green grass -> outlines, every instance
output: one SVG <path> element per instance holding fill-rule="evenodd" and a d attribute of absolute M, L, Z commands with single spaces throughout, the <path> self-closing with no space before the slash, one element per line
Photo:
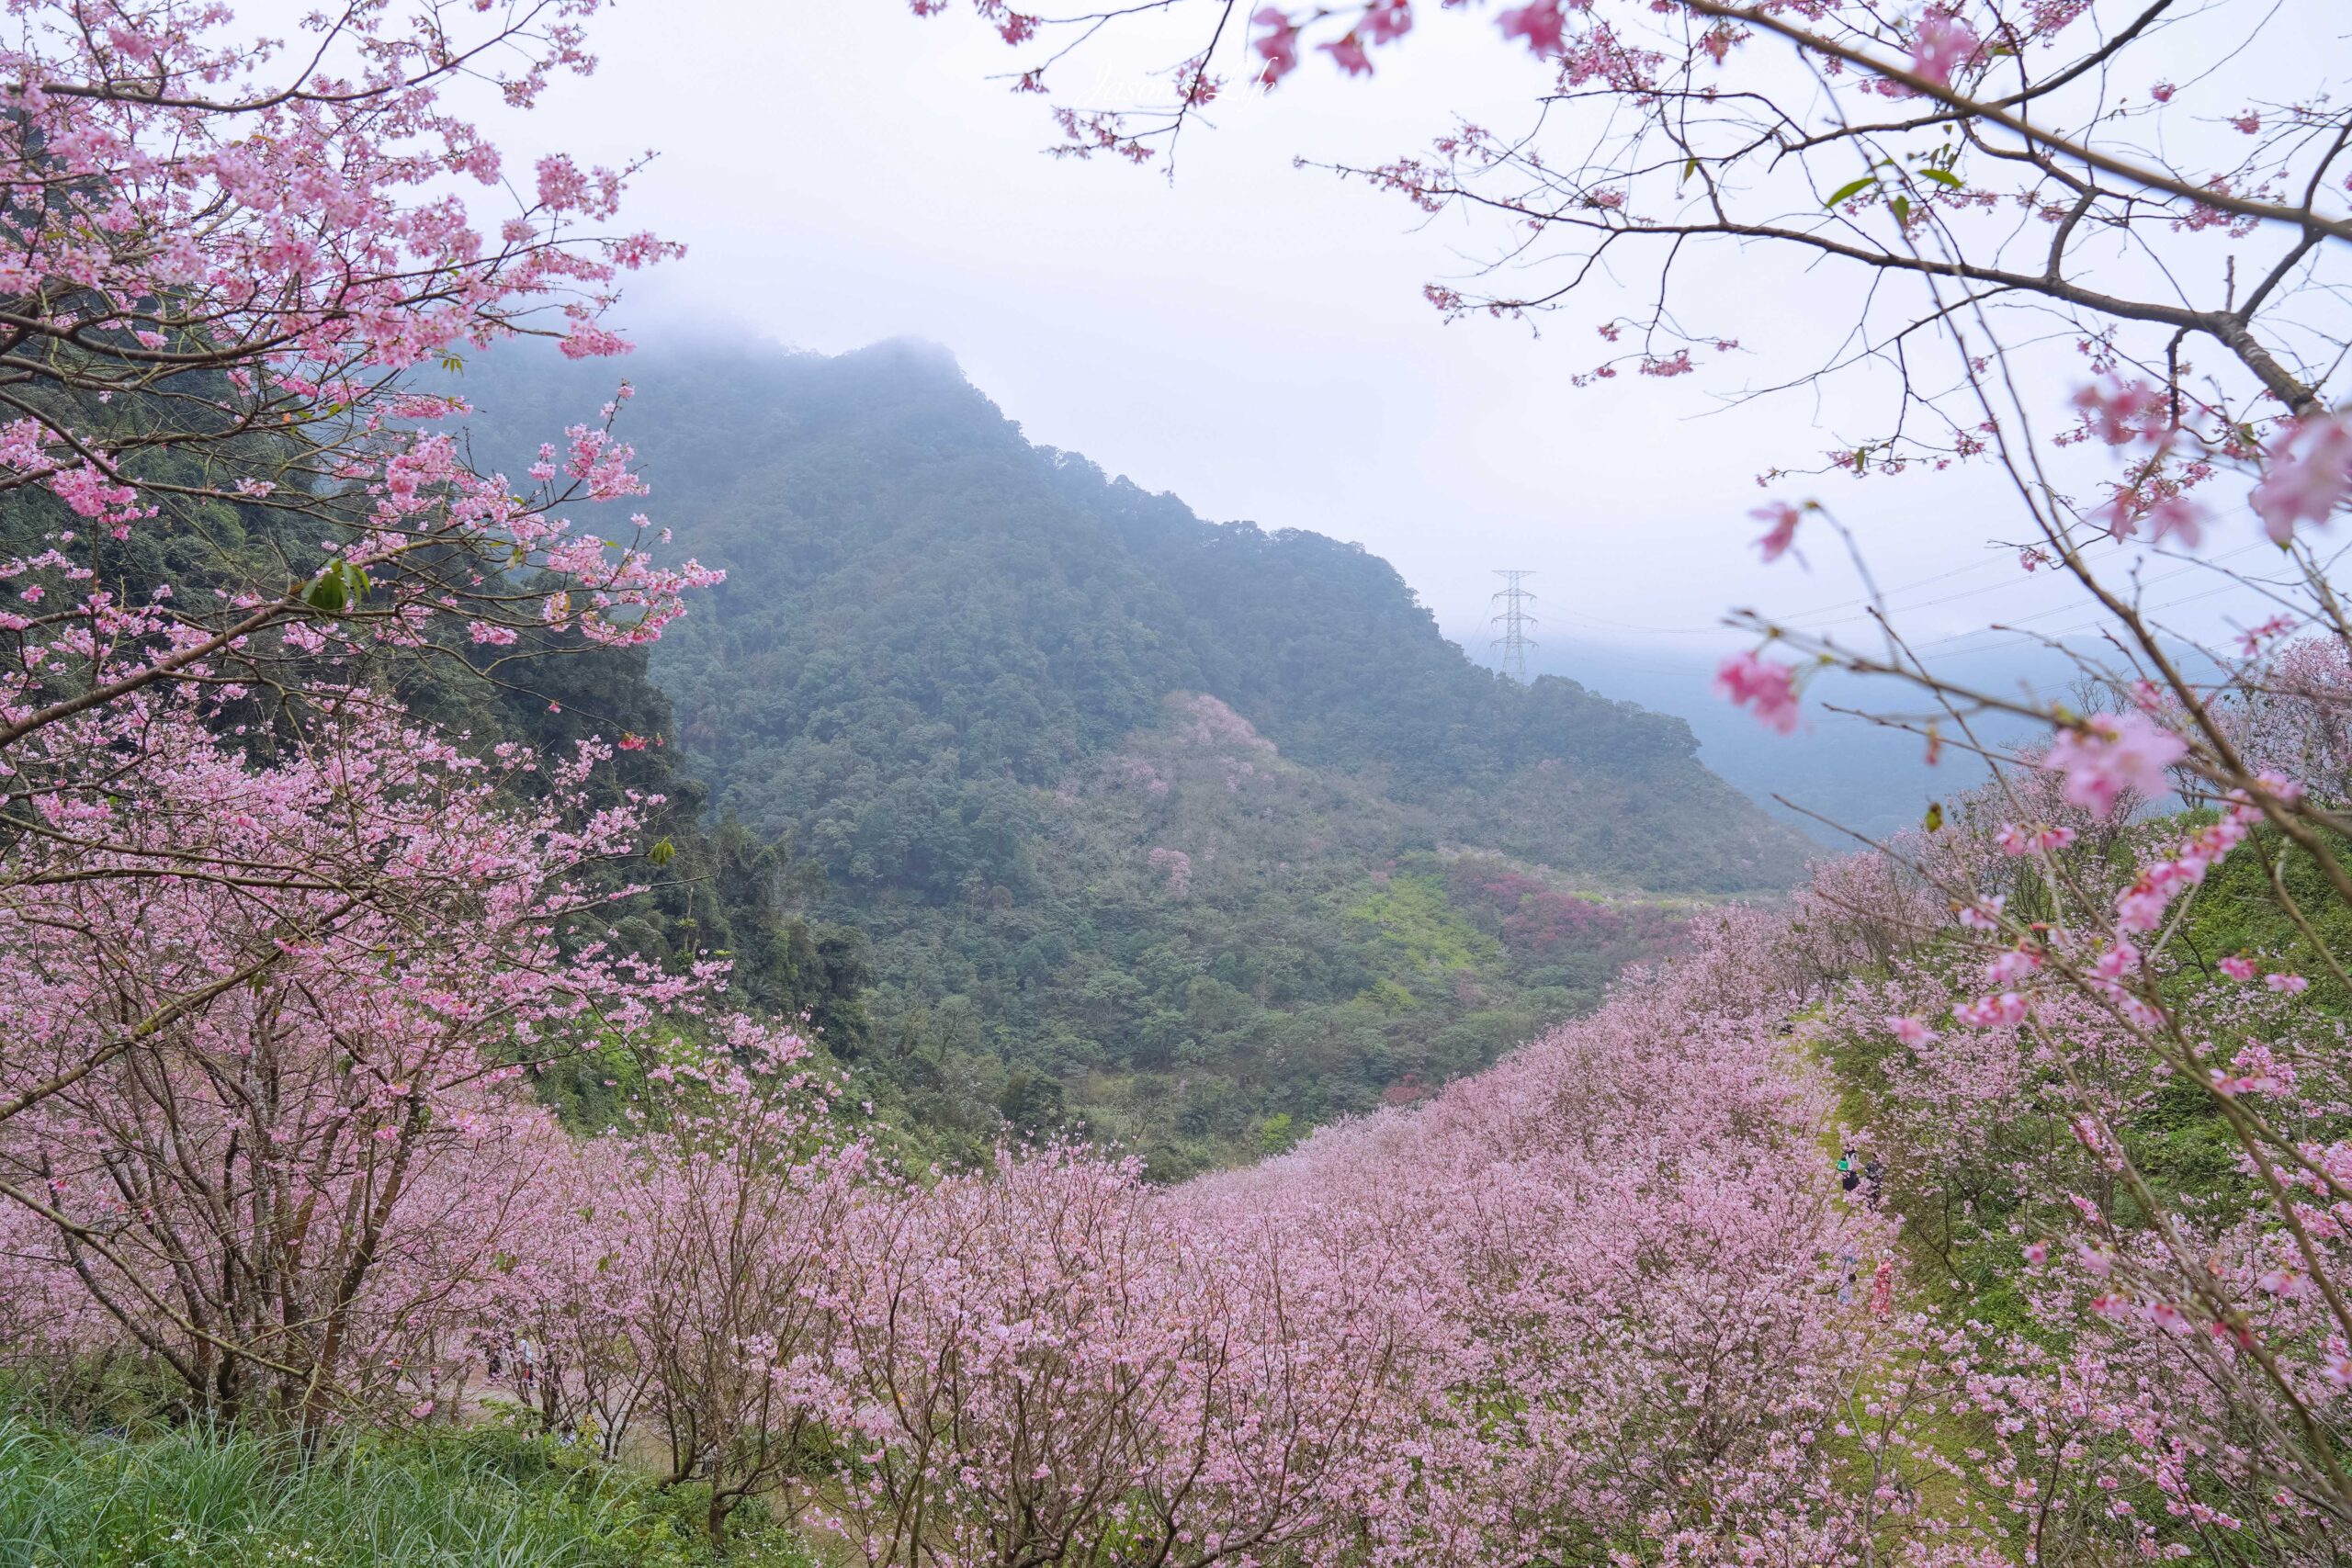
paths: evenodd
<path fill-rule="evenodd" d="M 1456 971 L 1498 966 L 1505 957 L 1501 944 L 1477 929 L 1450 902 L 1442 878 L 1423 874 L 1398 874 L 1362 894 L 1345 908 L 1345 918 L 1358 933 L 1373 938 L 1388 971 L 1374 986 L 1387 1010 L 1397 1010 L 1389 991 L 1404 998 L 1404 1006 L 1411 1006 L 1410 987 Z"/>
<path fill-rule="evenodd" d="M 429 1439 L 379 1438 L 341 1445 L 307 1459 L 280 1439 L 187 1427 L 136 1440 L 60 1433 L 0 1415 L 0 1563 L 14 1568 L 346 1568 L 395 1563 L 403 1568 L 688 1568 L 716 1561 L 695 1529 L 698 1501 L 552 1444 L 500 1431 L 477 1431 Z M 813 1560 L 797 1536 L 743 1508 L 730 1529 L 732 1568 L 810 1568 Z"/>
<path fill-rule="evenodd" d="M 2257 829 L 2250 840 L 2227 856 L 2192 897 L 2177 945 L 2187 977 L 2215 984 L 2221 978 L 2211 965 L 2231 953 L 2244 953 L 2262 961 L 2265 966 L 2299 970 L 2312 982 L 2304 1002 L 2340 1016 L 2352 1011 L 2351 998 L 2273 893 L 2269 867 L 2275 862 L 2286 887 L 2321 938 L 2340 959 L 2352 952 L 2352 915 L 2310 855 L 2267 829 Z M 2352 843 L 2326 836 L 2338 861 L 2352 860 Z"/>

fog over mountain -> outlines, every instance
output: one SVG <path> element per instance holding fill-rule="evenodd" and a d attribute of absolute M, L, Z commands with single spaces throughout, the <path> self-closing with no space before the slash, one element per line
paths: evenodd
<path fill-rule="evenodd" d="M 1982 782 L 1986 773 L 1946 717 L 1939 722 L 1947 742 L 1932 765 L 1921 734 L 1860 716 L 1863 712 L 1925 724 L 1934 716 L 1917 695 L 1839 671 L 1824 671 L 1806 688 L 1805 720 L 1796 735 L 1781 737 L 1725 701 L 1713 687 L 1717 655 L 1555 637 L 1528 657 L 1531 672 L 1562 675 L 1642 707 L 1684 719 L 1697 740 L 1699 760 L 1767 811 L 1826 848 L 1849 849 L 1918 824 L 1927 807 Z M 1993 692 L 2061 694 L 2072 683 L 2075 669 L 2063 654 L 2044 648 L 1996 647 L 1973 656 L 1963 654 L 1940 667 Z M 1988 741 L 2016 741 L 2026 732 L 2015 724 L 1994 716 L 1975 720 L 1978 736 Z M 1457 638 L 1473 656 L 1493 663 L 1489 637 L 1472 629 Z"/>

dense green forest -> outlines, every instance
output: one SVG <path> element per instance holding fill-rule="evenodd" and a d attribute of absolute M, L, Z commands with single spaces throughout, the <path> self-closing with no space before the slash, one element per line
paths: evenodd
<path fill-rule="evenodd" d="M 1522 688 L 1471 663 L 1384 560 L 1322 535 L 1209 523 L 1072 455 L 1033 446 L 936 348 L 895 343 L 839 357 L 710 346 L 634 355 L 621 434 L 636 446 L 675 548 L 729 573 L 654 649 L 650 689 L 601 663 L 563 679 L 567 722 L 616 724 L 676 742 L 708 789 L 713 855 L 767 854 L 759 889 L 738 877 L 730 910 L 756 905 L 802 954 L 768 966 L 835 1002 L 824 1042 L 947 1152 L 985 1142 L 1005 1122 L 1038 1134 L 1072 1123 L 1141 1149 L 1165 1177 L 1280 1145 L 1318 1121 L 1414 1095 L 1592 1001 L 1617 964 L 1668 944 L 1688 901 L 1786 885 L 1804 847 L 1697 763 L 1687 727 L 1552 676 Z M 611 395 L 612 369 L 511 352 L 467 365 L 458 386 L 487 412 L 471 429 L 478 462 L 520 471 L 540 440 Z M 674 908 L 650 931 L 674 947 L 693 943 Z"/>

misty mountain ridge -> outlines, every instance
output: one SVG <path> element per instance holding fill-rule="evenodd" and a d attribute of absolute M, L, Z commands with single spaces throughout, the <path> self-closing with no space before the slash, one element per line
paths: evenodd
<path fill-rule="evenodd" d="M 728 571 L 654 647 L 650 671 L 675 706 L 676 734 L 716 810 L 823 869 L 809 911 L 863 932 L 869 942 L 877 1062 L 940 1124 L 1049 1123 L 1067 1114 L 1145 1147 L 1169 1174 L 1480 1066 L 1554 1019 L 1591 1005 L 1617 961 L 1657 949 L 1684 902 L 1786 886 L 1811 849 L 1699 763 L 1690 727 L 1552 675 L 1522 687 L 1471 661 L 1384 559 L 1318 533 L 1206 522 L 1073 454 L 1035 446 L 934 345 L 894 341 L 839 357 L 711 345 L 637 354 L 621 436 L 635 446 L 677 550 Z M 474 422 L 477 457 L 522 467 L 536 438 L 610 395 L 611 368 L 504 351 L 466 368 L 463 389 L 497 417 Z"/>

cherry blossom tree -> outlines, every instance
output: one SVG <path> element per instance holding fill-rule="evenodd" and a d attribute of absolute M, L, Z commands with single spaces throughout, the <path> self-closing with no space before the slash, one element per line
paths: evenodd
<path fill-rule="evenodd" d="M 1394 1389 L 1403 1363 L 1383 1292 L 1408 1260 L 1396 1255 L 1351 1272 L 1289 1227 L 1143 1186 L 1136 1163 L 1061 1148 L 1001 1154 L 993 1168 L 929 1184 L 878 1190 L 850 1233 L 849 1259 L 830 1296 L 836 1321 L 831 1421 L 844 1449 L 836 1508 L 840 1526 L 873 1562 L 1015 1563 L 1084 1561 L 1199 1564 L 1327 1551 L 1353 1535 L 1387 1443 L 1410 1440 Z"/>
<path fill-rule="evenodd" d="M 462 1303 L 515 1241 L 513 1206 L 527 1182 L 547 1115 L 513 1091 L 533 1063 L 599 1040 L 628 1040 L 665 1014 L 692 1013 L 715 968 L 667 976 L 576 929 L 611 897 L 582 892 L 572 879 L 589 862 L 633 851 L 628 808 L 589 809 L 581 792 L 604 747 L 546 765 L 514 748 L 487 763 L 398 721 L 363 693 L 327 705 L 300 753 L 258 765 L 182 702 L 134 698 L 47 727 L 27 744 L 103 750 L 78 732 L 134 729 L 119 771 L 39 797 L 42 833 L 18 843 L 0 901 L 0 1034 L 10 1045 L 0 1064 L 0 1196 L 39 1221 L 35 1271 L 68 1275 L 204 1409 L 254 1412 L 314 1431 L 349 1403 L 401 1384 L 410 1336 Z M 512 782 L 542 772 L 545 788 L 521 798 Z"/>
<path fill-rule="evenodd" d="M 580 534 L 560 509 L 642 493 L 612 426 L 628 391 L 546 446 L 528 476 L 476 473 L 447 422 L 466 412 L 463 400 L 412 379 L 518 333 L 555 335 L 575 357 L 627 348 L 602 322 L 619 276 L 673 251 L 654 237 L 611 230 L 628 170 L 584 170 L 553 154 L 518 188 L 486 134 L 447 100 L 488 86 L 509 108 L 526 108 L 555 76 L 591 71 L 582 27 L 596 0 L 435 3 L 404 12 L 368 0 L 307 16 L 285 39 L 247 36 L 223 6 L 62 0 L 17 7 L 0 45 L 0 170 L 6 176 L 0 265 L 0 486 L 12 606 L 0 616 L 0 885 L 126 880 L 134 904 L 158 878 L 200 877 L 262 903 L 276 878 L 298 896 L 338 888 L 335 918 L 432 925 L 418 887 L 353 861 L 284 866 L 252 846 L 220 855 L 74 839 L 59 810 L 102 789 L 153 803 L 171 796 L 192 738 L 175 691 L 209 693 L 206 724 L 292 728 L 249 742 L 291 743 L 383 685 L 389 660 L 494 651 L 536 626 L 608 643 L 652 638 L 709 571 L 657 566 L 643 547 Z M 263 943 L 225 970 L 171 964 L 178 989 L 143 991 L 148 1009 L 0 1094 L 3 1123 L 286 963 L 287 950 Z M 295 931 L 322 917 L 317 905 L 288 915 Z"/>
<path fill-rule="evenodd" d="M 849 1239 L 846 1219 L 870 1162 L 870 1149 L 835 1124 L 831 1107 L 838 1087 L 813 1071 L 813 1053 L 797 1036 L 735 1018 L 704 1059 L 667 1060 L 651 1072 L 657 1091 L 631 1155 L 637 1174 L 623 1201 L 636 1206 L 651 1269 L 638 1284 L 637 1328 L 651 1370 L 650 1405 L 663 1432 L 671 1483 L 697 1480 L 709 1490 L 706 1523 L 713 1540 L 722 1540 L 728 1515 L 744 1500 L 774 1492 L 808 1464 L 821 1438 L 817 1424 L 831 1336 L 822 1304 Z"/>
<path fill-rule="evenodd" d="M 0 621 L 0 754 L 45 726 L 163 680 L 205 680 L 235 664 L 298 683 L 321 648 L 428 648 L 513 642 L 518 628 L 546 624 L 623 643 L 653 637 L 707 571 L 656 566 L 640 544 L 582 535 L 559 514 L 566 503 L 642 493 L 611 427 L 618 400 L 549 442 L 527 476 L 476 473 L 447 423 L 466 411 L 461 398 L 411 378 L 519 333 L 555 336 L 572 356 L 614 355 L 628 345 L 602 322 L 618 276 L 675 251 L 652 236 L 611 228 L 628 170 L 584 169 L 554 153 L 518 180 L 481 128 L 450 107 L 453 91 L 489 88 L 511 108 L 526 108 L 556 76 L 593 70 L 582 28 L 598 0 L 437 1 L 406 11 L 362 0 L 311 14 L 278 39 L 243 33 L 227 7 L 179 0 L 55 0 L 17 7 L 0 48 L 0 168 L 9 196 L 0 217 L 0 320 L 7 373 L 0 416 L 0 491 L 11 499 L 16 553 L 0 570 L 20 604 Z M 125 541 L 148 533 L 192 536 L 212 551 L 207 583 L 155 583 L 153 597 L 125 603 L 118 583 Z"/>
<path fill-rule="evenodd" d="M 593 1438 L 602 1458 L 617 1461 L 651 1394 L 658 1367 L 645 1327 L 649 1303 L 670 1270 L 652 1247 L 645 1168 L 632 1160 L 623 1137 L 565 1138 L 550 1150 L 530 1188 L 530 1245 L 514 1251 L 493 1296 L 468 1328 L 467 1371 L 481 1371 L 486 1386 L 537 1408 L 554 1431 Z M 519 1347 L 527 1339 L 534 1348 L 527 1359 Z"/>

